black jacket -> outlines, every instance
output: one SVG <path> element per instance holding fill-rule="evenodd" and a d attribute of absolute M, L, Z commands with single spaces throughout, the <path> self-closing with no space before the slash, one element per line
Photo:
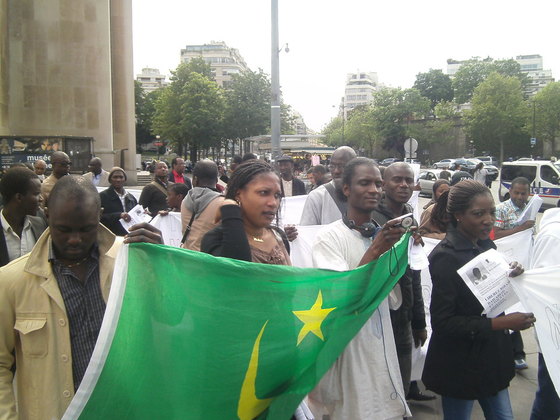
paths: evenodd
<path fill-rule="evenodd" d="M 420 273 L 409 268 L 406 271 L 399 281 L 403 298 L 403 302 L 400 308 L 395 311 L 391 310 L 391 317 L 396 340 L 397 347 L 406 346 L 412 341 L 406 340 L 407 337 L 402 337 L 403 344 L 399 342 L 398 326 L 410 322 L 413 330 L 423 330 L 426 326 L 424 304 L 423 300 Z M 401 215 L 393 215 L 389 209 L 385 206 L 385 198 L 383 197 L 377 209 L 372 212 L 372 217 L 376 222 L 382 226 L 388 221 Z M 402 215 L 412 213 L 414 209 L 406 203 Z M 405 334 L 408 330 L 401 329 Z M 415 219 L 414 226 L 418 225 Z"/>
<path fill-rule="evenodd" d="M 30 223 L 31 227 L 31 231 L 36 241 L 40 237 L 47 227 L 45 219 L 39 216 L 28 216 Z M 0 221 L 0 267 L 5 265 L 10 262 L 5 238 L 3 228 Z"/>
<path fill-rule="evenodd" d="M 111 186 L 100 193 L 101 203 L 103 209 L 103 213 L 101 217 L 101 223 L 113 232 L 116 236 L 123 236 L 127 234 L 127 232 L 119 221 L 121 213 L 128 212 L 137 205 L 137 200 L 132 194 L 128 193 L 125 196 L 125 208 L 123 209 L 121 200 L 112 186 Z"/>
<path fill-rule="evenodd" d="M 299 179 L 294 177 L 292 180 L 292 196 L 302 195 L 306 195 L 307 193 L 305 188 L 305 184 Z M 282 180 L 281 183 L 282 197 L 284 197 L 284 195 L 285 197 Z"/>
<path fill-rule="evenodd" d="M 160 210 L 168 210 L 167 201 L 167 193 L 162 192 L 162 189 L 167 190 L 167 187 L 159 181 L 155 180 L 150 183 L 143 188 L 139 200 L 139 204 L 145 208 L 147 207 L 149 212 L 153 218 L 156 216 Z M 160 187 L 156 186 L 156 182 Z"/>
<path fill-rule="evenodd" d="M 449 226 L 446 236 L 434 249 L 429 256 L 431 274 L 433 286 L 430 310 L 433 333 L 429 345 L 422 379 L 427 388 L 445 396 L 464 399 L 475 399 L 489 397 L 506 388 L 514 375 L 513 349 L 508 330 L 492 331 L 491 320 L 482 315 L 483 307 L 457 273 L 458 269 L 481 253 L 496 246 L 491 240 L 479 241 L 476 246 L 452 226 Z"/>
<path fill-rule="evenodd" d="M 192 189 L 192 183 L 189 177 L 185 174 L 183 174 L 183 177 L 185 185 L 187 185 L 187 186 L 189 190 Z M 172 170 L 170 170 L 168 176 L 168 181 L 171 183 L 175 183 L 175 178 Z"/>
<path fill-rule="evenodd" d="M 247 261 L 252 261 L 252 256 L 250 246 L 244 229 L 240 206 L 235 205 L 225 205 L 221 207 L 221 224 L 206 233 L 202 239 L 201 246 L 201 251 L 215 256 Z M 279 233 L 289 254 L 290 246 L 286 234 L 281 229 L 271 226 L 272 229 Z"/>

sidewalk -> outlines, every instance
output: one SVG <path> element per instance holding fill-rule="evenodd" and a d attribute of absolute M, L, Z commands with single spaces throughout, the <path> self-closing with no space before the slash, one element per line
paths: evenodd
<path fill-rule="evenodd" d="M 510 397 L 514 415 L 516 419 L 529 419 L 532 406 L 537 386 L 537 372 L 538 358 L 537 347 L 534 335 L 534 331 L 532 328 L 522 332 L 527 361 L 529 368 L 518 372 L 512 381 L 509 388 Z M 414 420 L 440 420 L 444 418 L 441 409 L 441 401 L 439 397 L 435 401 L 421 402 L 409 401 L 409 406 Z M 475 403 L 471 420 L 484 420 L 484 415 L 478 403 Z M 427 391 L 428 395 L 434 393 Z"/>

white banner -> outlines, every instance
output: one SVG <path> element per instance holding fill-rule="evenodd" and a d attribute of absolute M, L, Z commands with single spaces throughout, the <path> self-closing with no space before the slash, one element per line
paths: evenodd
<path fill-rule="evenodd" d="M 162 233 L 164 244 L 169 246 L 180 247 L 182 236 L 181 212 L 169 212 L 168 215 L 158 215 L 152 220 L 150 224 L 159 229 Z"/>
<path fill-rule="evenodd" d="M 511 283 L 516 293 L 528 311 L 534 313 L 536 320 L 535 327 L 540 347 L 546 362 L 549 374 L 559 395 L 560 393 L 560 283 L 557 276 L 560 270 L 560 265 L 529 270 L 520 276 L 513 279 Z"/>
<path fill-rule="evenodd" d="M 291 248 L 290 257 L 293 266 L 304 268 L 313 268 L 312 254 L 311 250 L 316 236 L 319 230 L 325 226 L 322 225 L 314 225 L 310 226 L 297 226 L 298 236 L 294 241 L 290 243 Z"/>
<path fill-rule="evenodd" d="M 299 195 L 301 196 L 287 197 L 283 198 L 281 202 L 281 207 L 279 213 L 279 223 L 280 227 L 287 225 L 299 225 L 303 211 L 307 195 Z"/>

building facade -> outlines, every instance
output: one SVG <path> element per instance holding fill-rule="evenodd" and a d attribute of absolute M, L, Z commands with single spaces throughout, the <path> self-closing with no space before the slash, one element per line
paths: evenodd
<path fill-rule="evenodd" d="M 543 59 L 541 55 L 535 54 L 531 55 L 518 55 L 515 59 L 520 66 L 520 71 L 527 74 L 529 82 L 524 91 L 526 96 L 532 96 L 542 89 L 549 83 L 554 82 L 551 70 L 545 70 L 543 67 Z M 460 67 L 470 60 L 463 61 L 448 59 L 447 62 L 447 73 L 452 79 Z M 481 61 L 492 61 L 488 58 Z"/>
<path fill-rule="evenodd" d="M 188 45 L 183 49 L 181 49 L 181 62 L 187 62 L 194 58 L 203 58 L 211 67 L 213 76 L 218 85 L 222 87 L 227 88 L 233 74 L 237 74 L 248 69 L 247 65 L 237 49 L 228 47 L 224 42 L 217 42 L 213 41 L 208 44 L 198 45 Z"/>
<path fill-rule="evenodd" d="M 136 179 L 135 146 L 134 92 L 132 58 L 132 0 L 111 1 L 107 0 L 48 0 L 38 1 L 0 0 L 0 139 L 24 149 L 28 146 L 25 139 L 52 146 L 52 139 L 91 139 L 89 152 L 69 146 L 65 150 L 74 162 L 80 153 L 94 154 L 102 159 L 104 167 L 123 166 L 131 183 Z"/>
<path fill-rule="evenodd" d="M 345 89 L 345 94 L 343 98 L 343 102 L 341 106 L 344 119 L 346 119 L 349 112 L 353 110 L 356 106 L 372 103 L 374 98 L 373 95 L 375 91 L 379 89 L 379 85 L 377 73 L 373 72 L 358 72 L 347 74 Z"/>
<path fill-rule="evenodd" d="M 543 57 L 537 54 L 532 55 L 522 55 L 516 56 L 516 60 L 520 65 L 521 71 L 526 73 L 529 79 L 529 83 L 525 90 L 526 95 L 530 96 L 535 94 L 542 89 L 548 84 L 554 81 L 551 70 L 545 70 L 543 67 Z"/>
<path fill-rule="evenodd" d="M 167 80 L 165 75 L 161 74 L 159 69 L 151 68 L 143 68 L 141 74 L 136 75 L 136 81 L 140 82 L 141 86 L 146 93 L 148 93 L 164 87 L 168 84 Z"/>

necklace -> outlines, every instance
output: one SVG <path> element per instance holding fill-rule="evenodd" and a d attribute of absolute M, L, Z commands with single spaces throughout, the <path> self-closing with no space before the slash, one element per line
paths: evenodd
<path fill-rule="evenodd" d="M 87 256 L 85 257 L 79 261 L 71 264 L 62 264 L 64 265 L 68 268 L 72 268 L 80 265 L 86 261 L 87 259 L 88 261 L 89 256 Z"/>
<path fill-rule="evenodd" d="M 263 243 L 264 241 L 264 239 L 262 238 L 257 238 L 259 237 L 252 236 L 252 239 L 256 242 Z"/>

